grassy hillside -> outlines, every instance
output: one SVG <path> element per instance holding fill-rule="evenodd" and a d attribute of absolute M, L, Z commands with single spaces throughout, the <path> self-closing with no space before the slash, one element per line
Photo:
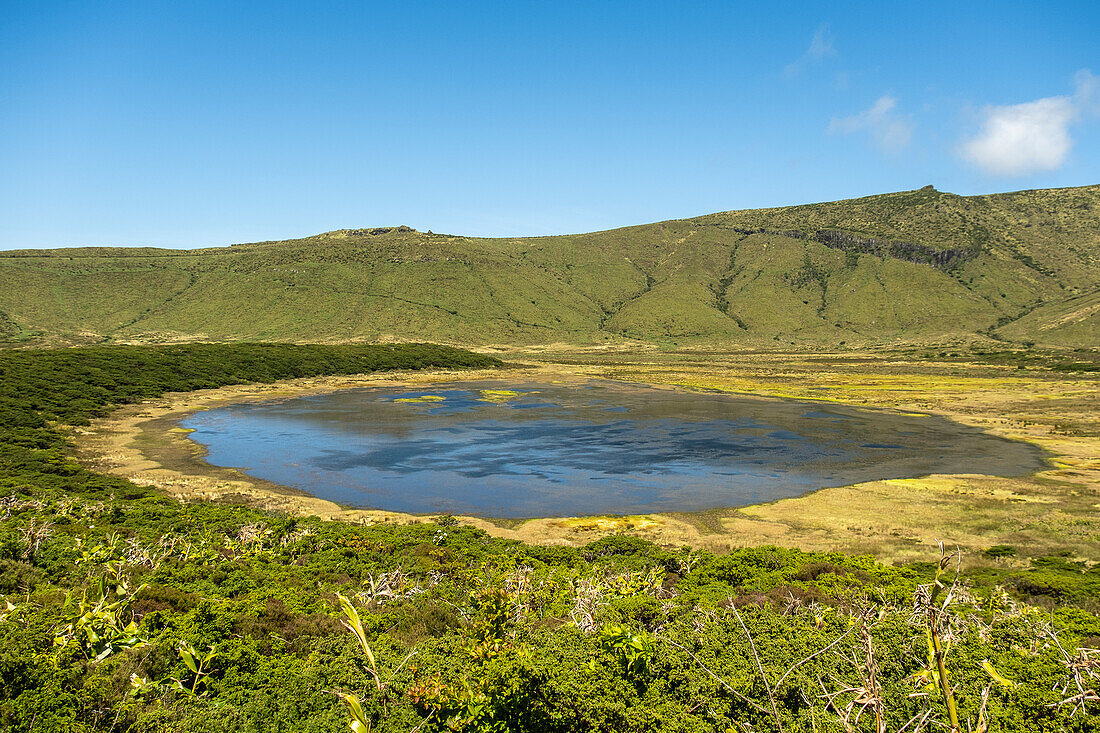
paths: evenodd
<path fill-rule="evenodd" d="M 0 252 L 0 338 L 10 343 L 213 340 L 341 341 L 391 339 L 423 339 L 470 344 L 567 342 L 585 344 L 632 340 L 661 343 L 699 342 L 767 346 L 942 342 L 987 337 L 1052 345 L 1092 345 L 1100 313 L 1090 306 L 1100 295 L 1100 186 L 966 197 L 925 189 L 829 203 L 725 213 L 582 235 L 505 239 L 480 239 L 420 232 L 404 227 L 337 231 L 303 239 L 194 250 L 91 248 Z"/>
<path fill-rule="evenodd" d="M 1008 338 L 1021 341 L 1055 342 L 1081 347 L 1094 347 L 1100 344 L 1100 290 L 1094 290 L 1082 295 L 1040 306 L 1021 318 L 1000 329 L 999 333 Z"/>

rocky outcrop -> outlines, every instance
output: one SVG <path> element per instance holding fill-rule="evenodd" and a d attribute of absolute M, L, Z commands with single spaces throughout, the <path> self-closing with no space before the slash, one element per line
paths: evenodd
<path fill-rule="evenodd" d="M 403 225 L 395 227 L 381 227 L 365 229 L 361 229 L 345 230 L 349 236 L 375 236 L 392 233 L 411 233 L 417 230 Z"/>
<path fill-rule="evenodd" d="M 915 263 L 931 265 L 939 269 L 948 270 L 976 256 L 980 251 L 976 248 L 953 248 L 939 249 L 926 245 L 908 242 L 865 237 L 837 230 L 818 230 L 815 235 L 815 240 L 831 248 L 893 258 Z"/>
<path fill-rule="evenodd" d="M 745 235 L 764 234 L 816 241 L 828 247 L 844 251 L 893 258 L 919 264 L 927 264 L 942 270 L 949 270 L 979 254 L 978 248 L 951 248 L 939 249 L 926 245 L 903 241 L 863 236 L 839 230 L 818 230 L 812 234 L 795 230 L 777 230 L 736 228 L 733 230 Z"/>

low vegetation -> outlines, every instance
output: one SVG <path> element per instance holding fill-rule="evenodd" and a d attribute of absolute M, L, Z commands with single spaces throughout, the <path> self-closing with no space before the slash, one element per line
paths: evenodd
<path fill-rule="evenodd" d="M 1029 568 L 999 564 L 1015 547 L 990 547 L 986 566 L 962 572 L 952 547 L 923 563 L 892 567 L 865 557 L 756 546 L 723 554 L 663 548 L 632 536 L 613 535 L 580 547 L 530 545 L 496 538 L 444 516 L 409 525 L 359 525 L 275 514 L 227 504 L 181 503 L 154 490 L 90 471 L 67 458 L 65 431 L 118 405 L 158 394 L 250 380 L 395 368 L 486 366 L 490 358 L 433 346 L 321 347 L 199 345 L 182 347 L 102 348 L 38 352 L 0 352 L 0 405 L 4 411 L 0 479 L 0 730 L 131 731 L 902 731 L 1090 731 L 1099 727 L 1100 572 L 1067 556 L 1034 558 Z"/>
<path fill-rule="evenodd" d="M 9 730 L 258 731 L 436 730 L 505 731 L 901 730 L 947 729 L 953 716 L 972 731 L 1094 730 L 1100 721 L 1095 692 L 1100 621 L 1094 614 L 1100 579 L 1065 559 L 1048 558 L 1029 572 L 954 578 L 954 557 L 924 566 L 885 567 L 868 558 L 761 547 L 716 556 L 706 552 L 668 551 L 634 538 L 613 536 L 580 548 L 524 546 L 441 520 L 417 525 L 368 527 L 271 515 L 221 505 L 185 505 L 154 495 L 96 500 L 39 491 L 5 495 L 0 553 L 0 590 L 7 600 L 0 627 L 0 724 Z M 1019 599 L 1039 586 L 1061 586 L 1060 600 L 1037 609 Z"/>

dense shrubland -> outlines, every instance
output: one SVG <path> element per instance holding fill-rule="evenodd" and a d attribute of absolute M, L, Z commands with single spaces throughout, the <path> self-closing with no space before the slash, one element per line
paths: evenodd
<path fill-rule="evenodd" d="M 85 470 L 66 458 L 57 422 L 78 423 L 118 403 L 169 390 L 250 378 L 368 368 L 323 360 L 325 353 L 252 346 L 2 354 L 5 419 L 0 508 L 0 729 L 47 731 L 649 731 L 740 731 L 949 730 L 954 715 L 961 730 L 1016 731 L 1096 730 L 1100 723 L 1097 699 L 1100 574 L 1063 556 L 1007 565 L 1012 548 L 991 548 L 987 568 L 962 572 L 950 550 L 922 565 L 889 568 L 868 558 L 758 546 L 720 555 L 686 549 L 665 549 L 631 536 L 610 536 L 581 548 L 531 546 L 495 538 L 443 516 L 409 526 L 363 526 L 286 516 L 219 504 L 182 504 L 154 491 Z M 478 358 L 418 346 L 425 364 Z M 82 396 L 58 397 L 53 387 L 78 379 Z M 217 376 L 201 383 L 190 359 L 205 360 Z M 9 389 L 9 376 L 28 388 Z"/>

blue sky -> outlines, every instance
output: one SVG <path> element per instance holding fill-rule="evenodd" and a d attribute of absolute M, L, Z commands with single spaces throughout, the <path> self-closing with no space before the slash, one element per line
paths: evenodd
<path fill-rule="evenodd" d="M 31 2 L 0 0 L 0 248 L 100 245 L 205 246 L 299 236 L 340 228 L 405 224 L 419 229 L 493 237 L 588 231 L 717 211 L 836 199 L 932 185 L 961 195 L 1100 182 L 1100 2 L 986 3 L 485 2 Z"/>

